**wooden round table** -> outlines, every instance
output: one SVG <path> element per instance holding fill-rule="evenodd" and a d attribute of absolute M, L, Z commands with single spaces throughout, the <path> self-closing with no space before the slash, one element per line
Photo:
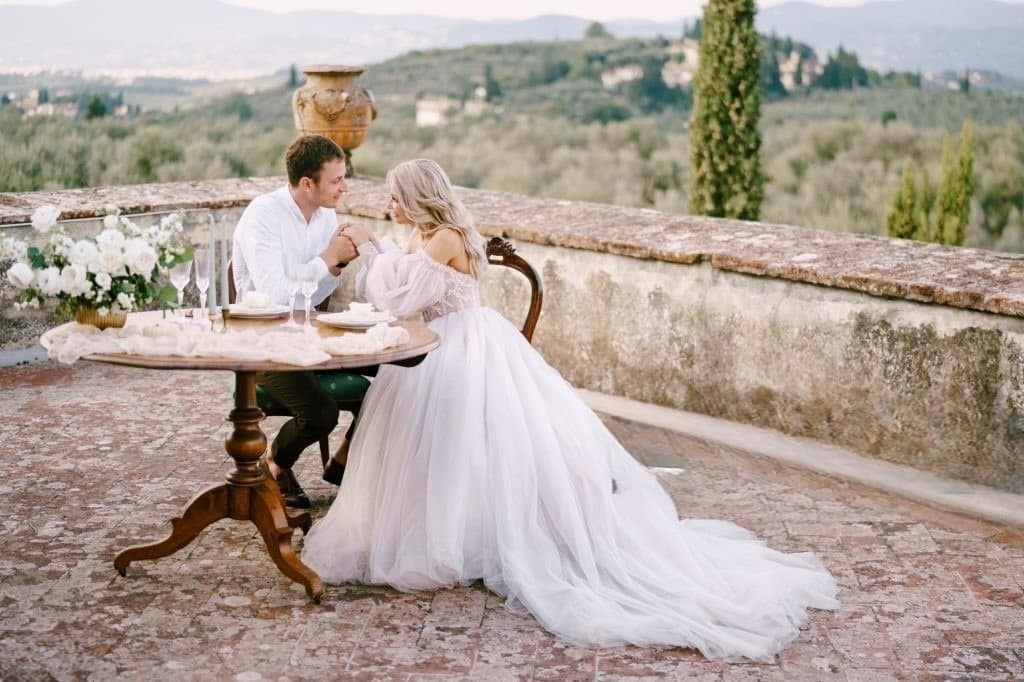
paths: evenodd
<path fill-rule="evenodd" d="M 334 356 L 322 363 L 306 367 L 269 362 L 207 357 L 200 358 L 119 354 L 90 354 L 81 359 L 150 369 L 227 370 L 235 373 L 234 407 L 227 416 L 234 429 L 225 443 L 225 449 L 235 462 L 235 468 L 227 474 L 225 483 L 210 487 L 193 497 L 178 517 L 171 519 L 172 531 L 163 541 L 129 547 L 116 554 L 114 566 L 123 577 L 130 562 L 169 556 L 190 543 L 205 527 L 220 519 L 248 520 L 255 524 L 265 541 L 269 554 L 282 573 L 304 586 L 310 598 L 318 602 L 325 589 L 320 577 L 296 556 L 291 544 L 295 527 L 307 531 L 312 523 L 308 512 L 287 513 L 277 483 L 265 476 L 257 463 L 267 447 L 267 439 L 258 424 L 265 416 L 256 403 L 256 373 L 270 371 L 364 370 L 384 364 L 415 365 L 440 344 L 440 337 L 422 323 L 398 322 L 411 336 L 406 344 L 373 354 Z M 272 329 L 281 324 L 281 319 L 262 320 L 231 317 L 227 329 Z M 129 314 L 128 326 L 144 326 L 161 320 L 160 311 Z M 347 331 L 315 323 L 313 329 L 321 337 L 337 336 Z M 47 333 L 40 341 L 48 349 Z M 303 332 L 295 332 L 296 339 L 303 339 Z M 296 311 L 297 320 L 302 322 L 302 314 Z"/>

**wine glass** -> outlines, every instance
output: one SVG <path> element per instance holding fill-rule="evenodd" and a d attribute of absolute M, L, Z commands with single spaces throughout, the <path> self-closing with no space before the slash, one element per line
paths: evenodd
<path fill-rule="evenodd" d="M 299 329 L 303 327 L 294 320 L 294 300 L 301 287 L 300 269 L 304 264 L 286 258 L 284 265 L 284 271 L 288 286 L 289 300 L 288 304 L 289 308 L 289 320 L 281 326 L 288 329 Z"/>
<path fill-rule="evenodd" d="M 299 268 L 300 286 L 302 292 L 304 296 L 304 305 L 305 317 L 303 325 L 303 330 L 307 332 L 314 331 L 310 322 L 311 298 L 317 289 L 319 282 L 319 273 L 317 268 L 312 264 L 301 264 Z"/>
<path fill-rule="evenodd" d="M 201 247 L 196 249 L 194 254 L 195 272 L 195 284 L 200 293 L 200 319 L 205 315 L 207 294 L 210 281 L 211 259 L 211 253 L 207 247 Z"/>
<path fill-rule="evenodd" d="M 183 293 L 190 279 L 192 264 L 191 260 L 176 264 L 172 267 L 169 272 L 170 281 L 177 291 L 177 308 L 176 315 L 180 317 L 183 313 Z"/>

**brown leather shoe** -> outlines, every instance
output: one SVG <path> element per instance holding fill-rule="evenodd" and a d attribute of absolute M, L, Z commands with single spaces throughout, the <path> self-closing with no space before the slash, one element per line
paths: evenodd
<path fill-rule="evenodd" d="M 259 466 L 267 476 L 273 478 L 277 483 L 286 506 L 295 508 L 308 509 L 312 507 L 310 499 L 297 480 L 291 469 L 282 469 L 280 474 L 275 479 L 271 474 L 268 462 L 268 455 L 264 454 L 259 461 Z"/>

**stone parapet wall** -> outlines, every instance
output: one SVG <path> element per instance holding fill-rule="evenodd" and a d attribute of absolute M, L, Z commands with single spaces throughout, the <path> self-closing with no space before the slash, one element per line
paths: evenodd
<path fill-rule="evenodd" d="M 534 345 L 576 386 L 763 426 L 846 446 L 862 453 L 1024 493 L 1024 287 L 1024 257 L 789 227 L 710 219 L 609 206 L 468 190 L 463 195 L 485 234 L 505 234 L 542 273 L 547 291 Z M 33 206 L 48 203 L 102 216 L 104 206 L 211 208 L 236 213 L 255 194 L 281 185 L 283 178 L 151 186 L 107 188 L 92 202 L 87 191 L 0 195 L 0 223 L 26 222 Z M 341 211 L 397 237 L 406 229 L 382 220 L 387 193 L 380 179 L 354 179 Z M 488 276 L 486 299 L 518 324 L 526 305 L 527 288 L 515 273 L 495 272 Z M 337 296 L 348 297 L 350 283 Z"/>

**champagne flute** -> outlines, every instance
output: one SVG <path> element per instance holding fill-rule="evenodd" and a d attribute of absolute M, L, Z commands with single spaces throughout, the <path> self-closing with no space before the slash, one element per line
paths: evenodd
<path fill-rule="evenodd" d="M 311 264 L 302 264 L 299 269 L 300 281 L 301 290 L 304 296 L 304 305 L 305 317 L 303 325 L 303 331 L 308 332 L 314 331 L 310 322 L 311 302 L 311 297 L 318 287 L 319 281 L 317 268 Z"/>
<path fill-rule="evenodd" d="M 205 316 L 207 293 L 210 281 L 211 259 L 211 253 L 207 247 L 201 247 L 196 249 L 194 254 L 195 272 L 195 284 L 200 293 L 200 311 L 199 316 L 201 320 Z"/>
<path fill-rule="evenodd" d="M 192 264 L 191 260 L 176 264 L 172 267 L 169 272 L 170 281 L 177 291 L 177 306 L 176 316 L 180 317 L 183 313 L 183 293 L 190 279 Z"/>
<path fill-rule="evenodd" d="M 288 306 L 289 308 L 289 318 L 287 322 L 281 325 L 284 329 L 299 329 L 303 327 L 294 320 L 294 302 L 301 285 L 300 269 L 303 264 L 286 258 L 284 265 L 284 271 L 288 286 L 289 298 Z"/>

